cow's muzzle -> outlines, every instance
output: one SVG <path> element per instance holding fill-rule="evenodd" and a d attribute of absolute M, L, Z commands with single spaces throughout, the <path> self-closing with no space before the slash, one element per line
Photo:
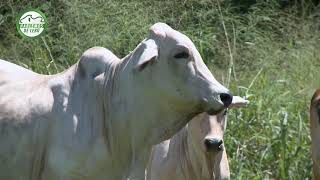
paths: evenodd
<path fill-rule="evenodd" d="M 222 93 L 218 96 L 220 96 L 220 99 L 226 108 L 230 106 L 232 102 L 233 96 L 231 93 Z"/>
<path fill-rule="evenodd" d="M 218 105 L 215 105 L 215 107 L 218 106 L 218 108 L 211 108 L 206 110 L 206 112 L 210 115 L 215 115 L 219 113 L 226 108 L 228 108 L 231 104 L 233 99 L 233 95 L 230 93 L 221 93 L 219 94 L 218 95 Z"/>
<path fill-rule="evenodd" d="M 204 143 L 205 147 L 208 152 L 213 152 L 222 151 L 223 149 L 223 141 L 222 139 L 210 138 L 206 138 L 204 141 Z"/>

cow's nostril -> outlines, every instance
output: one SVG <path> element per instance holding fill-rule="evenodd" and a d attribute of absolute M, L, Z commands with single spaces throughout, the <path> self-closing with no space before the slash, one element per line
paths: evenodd
<path fill-rule="evenodd" d="M 233 96 L 231 94 L 227 93 L 221 93 L 220 96 L 220 98 L 223 103 L 225 107 L 229 107 L 232 102 Z"/>
<path fill-rule="evenodd" d="M 223 146 L 222 147 L 223 143 L 223 140 L 219 139 L 213 139 L 209 138 L 211 139 L 206 139 L 204 140 L 204 144 L 208 152 L 209 151 L 218 151 L 222 150 Z"/>

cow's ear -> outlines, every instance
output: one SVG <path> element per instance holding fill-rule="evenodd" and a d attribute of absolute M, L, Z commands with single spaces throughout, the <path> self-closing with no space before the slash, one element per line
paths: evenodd
<path fill-rule="evenodd" d="M 233 96 L 232 102 L 230 106 L 229 105 L 229 109 L 236 108 L 246 107 L 249 103 L 249 101 L 244 99 L 239 96 Z"/>
<path fill-rule="evenodd" d="M 142 46 L 141 50 L 142 52 L 138 59 L 138 62 L 135 69 L 136 69 L 139 71 L 141 71 L 147 67 L 148 65 L 156 62 L 158 57 L 158 47 L 156 43 L 153 39 L 149 39 L 145 41 L 144 41 L 141 46 Z"/>
<path fill-rule="evenodd" d="M 168 25 L 164 23 L 159 22 L 150 27 L 149 32 L 150 37 L 155 38 L 161 38 L 159 39 L 165 38 L 166 35 L 165 32 L 166 29 L 171 29 Z"/>

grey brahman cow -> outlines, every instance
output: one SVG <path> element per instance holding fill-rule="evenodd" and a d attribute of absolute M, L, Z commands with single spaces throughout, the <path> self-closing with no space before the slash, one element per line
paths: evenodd
<path fill-rule="evenodd" d="M 183 127 L 197 114 L 204 112 L 216 114 L 222 111 L 232 103 L 232 96 L 227 88 L 218 83 L 206 66 L 192 41 L 186 36 L 163 23 L 156 23 L 150 29 L 149 37 L 144 40 L 128 55 L 121 60 L 105 48 L 97 47 L 87 50 L 81 57 L 78 63 L 61 73 L 53 75 L 41 75 L 5 61 L 0 61 L 0 178 L 8 180 L 27 179 L 63 180 L 106 179 L 111 180 L 138 179 L 145 179 L 145 169 L 153 145 L 157 144 L 172 136 Z"/>

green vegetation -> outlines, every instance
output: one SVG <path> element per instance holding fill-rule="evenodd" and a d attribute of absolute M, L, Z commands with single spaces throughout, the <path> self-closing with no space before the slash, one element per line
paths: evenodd
<path fill-rule="evenodd" d="M 148 29 L 155 22 L 166 22 L 174 28 L 186 34 L 193 40 L 206 63 L 218 80 L 229 86 L 235 94 L 248 97 L 251 103 L 247 109 L 231 111 L 229 117 L 228 128 L 225 138 L 231 167 L 232 179 L 311 179 L 311 163 L 308 107 L 311 96 L 314 90 L 320 86 L 320 6 L 315 5 L 320 2 L 308 0 L 238 0 L 166 0 L 162 1 L 138 0 L 97 0 L 93 1 L 85 0 L 75 1 L 59 0 L 41 1 L 33 2 L 25 0 L 15 1 L 9 0 L 0 2 L 0 58 L 11 61 L 40 73 L 49 74 L 60 72 L 76 62 L 85 50 L 93 46 L 101 46 L 111 49 L 117 56 L 122 57 L 130 52 L 147 35 Z M 35 39 L 23 39 L 16 30 L 15 19 L 20 12 L 31 7 L 39 7 L 47 16 L 49 27 L 44 37 Z"/>

